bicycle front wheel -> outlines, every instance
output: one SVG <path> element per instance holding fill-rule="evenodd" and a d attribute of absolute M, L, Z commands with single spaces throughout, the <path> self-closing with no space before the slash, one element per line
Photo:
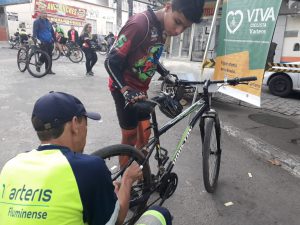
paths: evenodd
<path fill-rule="evenodd" d="M 24 72 L 26 69 L 27 53 L 26 49 L 25 48 L 21 48 L 18 50 L 17 59 L 17 64 L 20 71 L 20 72 Z"/>
<path fill-rule="evenodd" d="M 112 181 L 120 181 L 122 175 L 124 171 L 131 163 L 135 161 L 140 165 L 144 162 L 144 155 L 133 147 L 128 145 L 119 144 L 106 147 L 97 151 L 91 154 L 100 157 L 105 160 L 106 164 L 112 175 Z M 124 224 L 128 224 L 133 225 L 142 214 L 145 211 L 147 202 L 150 196 L 150 189 L 151 175 L 150 168 L 147 162 L 143 167 L 142 174 L 143 172 L 143 179 L 133 184 L 131 191 L 130 209 L 125 220 Z M 119 165 L 119 156 L 128 157 L 128 162 L 126 166 L 123 165 L 123 170 Z"/>
<path fill-rule="evenodd" d="M 68 55 L 68 56 L 71 62 L 72 61 L 74 63 L 78 63 L 82 61 L 83 57 L 83 53 L 81 49 L 79 48 L 70 48 Z"/>
<path fill-rule="evenodd" d="M 52 60 L 51 60 L 49 55 L 44 51 L 39 49 L 36 49 L 30 53 L 27 62 L 27 68 L 30 74 L 35 77 L 38 78 L 40 78 L 44 76 L 48 73 L 50 69 L 52 64 Z M 48 62 L 48 66 L 44 65 L 46 61 Z"/>
<path fill-rule="evenodd" d="M 55 46 L 52 52 L 52 60 L 56 60 L 60 58 L 60 52 Z"/>
<path fill-rule="evenodd" d="M 221 157 L 220 139 L 221 133 L 220 125 L 219 121 L 217 117 L 213 118 L 207 117 L 209 118 L 204 118 L 204 138 L 202 150 L 203 164 L 203 175 L 204 185 L 207 192 L 212 193 L 215 191 L 217 184 L 219 174 Z"/>

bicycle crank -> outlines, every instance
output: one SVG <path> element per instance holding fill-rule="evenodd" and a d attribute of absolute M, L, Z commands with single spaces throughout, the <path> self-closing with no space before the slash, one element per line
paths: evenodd
<path fill-rule="evenodd" d="M 178 178 L 177 174 L 172 172 L 164 175 L 161 180 L 161 183 L 159 188 L 159 192 L 160 196 L 163 200 L 167 199 L 173 195 L 177 187 L 178 183 Z"/>

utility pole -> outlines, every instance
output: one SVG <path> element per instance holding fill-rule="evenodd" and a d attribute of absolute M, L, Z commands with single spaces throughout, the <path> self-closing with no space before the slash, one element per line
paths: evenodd
<path fill-rule="evenodd" d="M 128 2 L 128 17 L 130 18 L 133 14 L 133 0 L 127 0 Z"/>
<path fill-rule="evenodd" d="M 116 8 L 117 12 L 116 25 L 117 23 L 117 34 L 120 30 L 122 25 L 122 0 L 115 0 L 117 4 Z"/>

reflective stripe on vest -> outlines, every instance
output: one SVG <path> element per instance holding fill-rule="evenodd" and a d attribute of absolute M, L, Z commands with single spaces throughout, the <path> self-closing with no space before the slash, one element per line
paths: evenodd
<path fill-rule="evenodd" d="M 37 225 L 41 224 L 46 225 L 84 225 L 83 218 L 83 208 L 76 180 L 69 162 L 59 149 L 41 151 L 33 150 L 30 152 L 20 154 L 8 162 L 4 167 L 0 175 L 0 224 L 10 225 L 14 224 L 31 225 Z"/>
<path fill-rule="evenodd" d="M 149 210 L 145 212 L 137 222 L 136 225 L 166 225 L 166 222 L 164 216 L 159 212 L 155 210 Z"/>

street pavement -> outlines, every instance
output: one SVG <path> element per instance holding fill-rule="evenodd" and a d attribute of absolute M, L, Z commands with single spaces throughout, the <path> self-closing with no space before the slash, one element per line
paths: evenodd
<path fill-rule="evenodd" d="M 213 106 L 219 111 L 222 122 L 222 146 L 223 152 L 217 193 L 209 194 L 205 191 L 202 179 L 201 145 L 199 129 L 195 129 L 192 133 L 180 156 L 174 169 L 179 178 L 179 183 L 176 191 L 172 197 L 163 204 L 171 211 L 174 217 L 173 225 L 191 224 L 200 225 L 209 224 L 218 225 L 225 224 L 235 225 L 242 224 L 251 225 L 255 224 L 278 225 L 298 225 L 300 220 L 300 180 L 294 174 L 298 174 L 282 162 L 278 163 L 272 155 L 274 150 L 279 154 L 283 154 L 287 157 L 299 155 L 299 145 L 296 140 L 299 135 L 299 121 L 296 114 L 291 116 L 265 110 L 240 105 L 234 102 L 227 102 L 221 98 L 213 101 Z M 16 61 L 17 50 L 0 47 L 0 116 L 1 120 L 0 139 L 1 148 L 0 155 L 0 169 L 6 161 L 17 154 L 37 147 L 39 142 L 33 130 L 30 120 L 33 105 L 37 98 L 51 90 L 67 92 L 73 94 L 82 100 L 88 110 L 97 111 L 101 113 L 103 119 L 101 123 L 89 121 L 87 145 L 85 151 L 89 153 L 108 145 L 119 143 L 121 136 L 112 99 L 107 87 L 107 74 L 103 65 L 104 57 L 100 55 L 94 70 L 95 77 L 86 77 L 84 63 L 74 64 L 64 57 L 53 63 L 53 70 L 57 75 L 48 75 L 40 79 L 32 77 L 28 72 L 20 73 L 17 68 Z M 290 129 L 285 129 L 254 122 L 249 116 L 263 113 L 269 114 L 292 121 L 296 126 Z M 187 124 L 186 120 L 176 126 L 162 137 L 161 144 L 172 152 L 180 138 Z M 155 96 L 160 89 L 160 83 L 155 76 L 149 92 L 149 96 Z M 160 124 L 169 120 L 157 110 L 158 120 Z M 155 166 L 151 160 L 151 169 L 155 171 Z M 224 206 L 228 202 L 233 202 L 231 206 Z M 288 139 L 295 140 L 289 143 Z M 190 65 L 188 71 L 192 70 Z M 261 151 L 266 151 L 263 155 Z"/>

